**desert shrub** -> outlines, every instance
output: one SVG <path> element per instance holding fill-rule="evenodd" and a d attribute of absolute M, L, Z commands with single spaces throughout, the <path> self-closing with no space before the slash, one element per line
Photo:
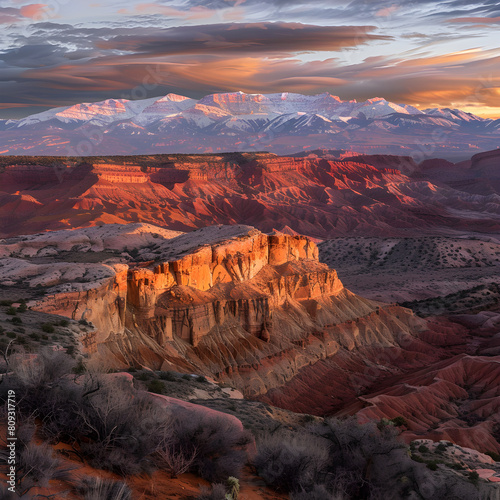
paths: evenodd
<path fill-rule="evenodd" d="M 471 471 L 468 476 L 469 480 L 472 484 L 477 485 L 479 481 L 479 474 L 475 471 Z"/>
<path fill-rule="evenodd" d="M 380 427 L 374 422 L 361 425 L 353 417 L 345 420 L 329 419 L 322 424 L 311 427 L 311 432 L 323 437 L 330 442 L 327 475 L 323 481 L 329 490 L 342 492 L 349 498 L 374 498 L 375 493 L 383 496 L 390 483 L 393 488 L 392 495 L 403 494 L 397 489 L 402 487 L 399 478 L 405 476 L 412 476 L 414 467 L 419 466 L 409 458 L 406 446 L 398 440 L 399 430 L 392 425 L 388 425 Z"/>
<path fill-rule="evenodd" d="M 145 372 L 142 372 L 137 375 L 136 376 L 137 380 L 144 381 L 150 381 L 153 377 L 154 379 L 154 374 L 148 371 L 143 371 Z"/>
<path fill-rule="evenodd" d="M 226 482 L 226 484 L 227 490 L 229 495 L 232 500 L 237 500 L 239 495 L 240 487 L 239 479 L 235 477 L 229 476 Z"/>
<path fill-rule="evenodd" d="M 428 447 L 424 445 L 420 445 L 418 449 L 419 452 L 422 453 L 427 453 L 429 452 L 429 448 Z"/>
<path fill-rule="evenodd" d="M 54 333 L 55 329 L 53 324 L 49 323 L 43 323 L 41 327 L 42 331 L 46 333 Z"/>
<path fill-rule="evenodd" d="M 402 416 L 398 416 L 391 419 L 390 418 L 390 422 L 392 422 L 394 426 L 398 427 L 403 426 L 408 427 L 408 423 L 406 419 Z"/>
<path fill-rule="evenodd" d="M 438 468 L 438 463 L 435 461 L 428 461 L 427 464 L 427 468 L 433 471 L 436 471 Z"/>
<path fill-rule="evenodd" d="M 213 484 L 211 488 L 202 487 L 200 490 L 200 493 L 196 500 L 226 500 L 226 488 L 224 484 Z"/>
<path fill-rule="evenodd" d="M 257 456 L 255 458 L 254 463 L 260 476 L 270 485 L 277 490 L 287 492 L 299 491 L 310 487 L 317 482 L 321 473 L 325 470 L 328 460 L 328 444 L 326 440 L 304 433 L 282 433 L 271 435 L 265 435 L 259 440 Z"/>
<path fill-rule="evenodd" d="M 150 470 L 152 463 L 150 455 L 157 448 L 160 437 L 168 426 L 168 416 L 163 408 L 145 392 L 136 391 L 126 380 L 120 379 L 105 382 L 101 381 L 99 389 L 88 396 L 83 398 L 76 412 L 80 422 L 82 434 L 87 438 L 87 442 L 82 443 L 81 450 L 89 459 L 90 463 L 96 467 L 108 469 L 122 475 L 136 474 L 144 470 Z"/>
<path fill-rule="evenodd" d="M 33 500 L 35 497 L 28 493 L 21 495 L 16 494 L 18 493 L 13 493 L 8 490 L 8 486 L 3 484 L 0 484 L 0 499 L 3 500 Z"/>
<path fill-rule="evenodd" d="M 106 479 L 98 477 L 87 477 L 82 479 L 76 490 L 83 498 L 83 500 L 132 500 L 132 492 L 125 482 Z"/>
<path fill-rule="evenodd" d="M 10 366 L 13 372 L 12 378 L 17 382 L 21 390 L 38 389 L 48 388 L 48 386 L 58 381 L 65 375 L 70 372 L 75 361 L 65 354 L 65 353 L 48 349 L 42 349 L 37 356 L 33 356 L 27 355 L 21 351 L 10 357 Z M 43 397 L 47 396 L 44 393 Z"/>
<path fill-rule="evenodd" d="M 86 365 L 83 359 L 84 358 L 79 358 L 76 364 L 72 369 L 72 371 L 74 374 L 81 375 L 85 373 L 87 369 Z M 70 355 L 72 354 L 68 352 L 69 356 Z"/>
<path fill-rule="evenodd" d="M 236 426 L 234 422 L 228 419 L 220 419 L 198 413 L 184 411 L 177 413 L 168 432 L 171 445 L 182 451 L 184 457 L 191 457 L 196 451 L 196 457 L 192 464 L 190 470 L 211 482 L 219 482 L 225 480 L 230 476 L 239 477 L 240 472 L 246 461 L 246 447 L 251 441 L 250 433 Z"/>
<path fill-rule="evenodd" d="M 304 490 L 299 492 L 295 492 L 290 495 L 290 500 L 341 500 L 343 499 L 342 495 L 338 494 L 333 494 L 328 491 L 324 485 L 315 485 L 310 491 Z"/>
<path fill-rule="evenodd" d="M 147 389 L 149 393 L 150 392 L 159 394 L 163 394 L 165 388 L 164 383 L 157 379 L 153 379 L 155 380 L 151 380 L 147 385 Z"/>
<path fill-rule="evenodd" d="M 155 454 L 156 462 L 161 469 L 167 470 L 171 474 L 171 478 L 175 478 L 184 473 L 190 470 L 197 456 L 197 450 L 194 446 L 189 452 L 184 445 L 171 436 L 169 436 L 164 438 L 157 448 Z"/>
<path fill-rule="evenodd" d="M 17 308 L 17 312 L 23 313 L 27 311 L 27 306 L 26 302 L 21 302 L 20 306 Z"/>
<path fill-rule="evenodd" d="M 112 379 L 86 372 L 76 384 L 72 370 L 77 362 L 65 353 L 43 349 L 36 357 L 18 354 L 11 357 L 11 372 L 0 386 L 0 398 L 4 400 L 7 389 L 14 389 L 18 398 L 18 410 L 25 415 L 36 414 L 42 423 L 41 433 L 52 442 L 63 441 L 72 444 L 75 452 L 87 458 L 93 466 L 109 469 L 121 474 L 132 474 L 148 470 L 151 464 L 150 455 L 157 445 L 159 432 L 168 424 L 168 414 L 147 393 L 135 390 L 130 383 L 122 379 Z"/>
<path fill-rule="evenodd" d="M 20 317 L 14 316 L 11 321 L 14 325 L 19 325 L 23 323 L 22 319 Z"/>
<path fill-rule="evenodd" d="M 18 485 L 17 490 L 23 495 L 35 487 L 47 487 L 50 480 L 68 480 L 70 477 L 68 472 L 72 469 L 68 467 L 63 467 L 63 462 L 54 456 L 52 448 L 46 444 L 37 445 L 31 442 L 22 449 L 18 455 L 17 469 Z"/>
<path fill-rule="evenodd" d="M 174 382 L 178 380 L 177 377 L 170 372 L 160 372 L 159 376 L 161 380 L 169 381 Z"/>
<path fill-rule="evenodd" d="M 60 320 L 58 324 L 59 326 L 66 327 L 69 325 L 69 321 L 65 319 L 61 320 Z"/>

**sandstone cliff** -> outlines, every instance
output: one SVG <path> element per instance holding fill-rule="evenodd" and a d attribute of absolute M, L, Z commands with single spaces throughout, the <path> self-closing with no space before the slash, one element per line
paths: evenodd
<path fill-rule="evenodd" d="M 156 249 L 156 259 L 150 263 L 107 266 L 108 274 L 95 283 L 72 288 L 67 285 L 52 288 L 51 293 L 33 305 L 37 309 L 91 322 L 96 329 L 83 340 L 87 349 L 104 362 L 122 366 L 130 364 L 201 373 L 232 384 L 249 396 L 258 396 L 288 383 L 303 369 L 342 351 L 354 351 L 364 346 L 392 347 L 398 345 L 403 339 L 424 328 L 424 323 L 408 310 L 375 302 L 356 296 L 344 288 L 335 271 L 320 263 L 316 244 L 304 236 L 278 234 L 266 235 L 248 226 L 214 226 L 181 235 L 157 234 Z M 119 249 L 116 236 L 98 240 L 112 242 Z M 31 244 L 41 250 L 38 236 Z M 11 252 L 18 248 L 16 243 L 9 247 Z M 24 252 L 29 252 L 24 241 Z"/>

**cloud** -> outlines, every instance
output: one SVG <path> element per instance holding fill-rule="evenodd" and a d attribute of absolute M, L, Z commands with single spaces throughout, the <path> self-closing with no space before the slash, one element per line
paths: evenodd
<path fill-rule="evenodd" d="M 178 54 L 163 58 L 151 58 L 148 64 L 144 58 L 133 55 L 109 56 L 76 63 L 67 63 L 51 68 L 37 68 L 23 72 L 22 81 L 43 90 L 38 97 L 40 102 L 47 102 L 46 96 L 58 93 L 59 99 L 82 101 L 84 95 L 93 94 L 96 101 L 100 97 L 131 97 L 130 89 L 154 82 L 151 97 L 173 91 L 193 97 L 199 97 L 208 93 L 240 90 L 253 93 L 283 91 L 309 93 L 332 92 L 344 99 L 366 99 L 376 96 L 382 96 L 392 101 L 431 107 L 441 106 L 494 106 L 498 103 L 500 84 L 500 53 L 493 51 L 475 50 L 444 54 L 440 57 L 419 57 L 409 61 L 402 58 L 370 57 L 361 63 L 343 66 L 334 58 L 304 62 L 292 57 L 275 58 L 264 55 L 225 55 L 218 57 L 205 54 Z M 14 96 L 21 91 L 12 86 Z"/>
<path fill-rule="evenodd" d="M 169 17 L 170 18 L 199 19 L 208 19 L 214 16 L 214 11 L 203 6 L 198 6 L 192 7 L 187 10 L 182 10 L 167 6 L 154 3 L 142 3 L 135 6 L 135 12 L 141 14 L 157 14 Z"/>
<path fill-rule="evenodd" d="M 149 36 L 149 34 L 111 37 L 106 40 L 98 42 L 97 46 L 102 49 L 134 52 L 141 55 L 167 55 L 197 53 L 205 53 L 216 54 L 232 52 L 247 53 L 258 53 L 316 51 L 335 51 L 350 47 L 355 47 L 371 41 L 385 41 L 392 40 L 391 36 L 375 34 L 376 27 L 370 26 L 326 26 L 306 25 L 298 23 L 241 23 L 239 24 L 215 24 L 203 26 L 190 26 L 166 29 Z"/>
<path fill-rule="evenodd" d="M 467 17 L 455 18 L 447 20 L 448 23 L 471 24 L 481 25 L 500 24 L 500 16 L 496 17 Z"/>
<path fill-rule="evenodd" d="M 23 17 L 28 18 L 35 20 L 42 20 L 46 18 L 48 10 L 48 5 L 44 4 L 30 4 L 24 6 L 20 8 L 20 13 Z"/>
<path fill-rule="evenodd" d="M 11 8 L 0 7 L 0 24 L 12 24 L 20 21 L 21 19 L 19 9 Z"/>
<path fill-rule="evenodd" d="M 419 104 L 423 107 L 446 106 L 495 106 L 499 99 L 500 77 L 499 53 L 482 49 L 479 41 L 467 50 L 447 50 L 441 53 L 434 45 L 456 39 L 455 26 L 461 27 L 458 21 L 439 25 L 439 30 L 416 29 L 405 34 L 391 28 L 392 16 L 400 16 L 410 4 L 424 16 L 427 2 L 416 0 L 393 9 L 394 1 L 374 2 L 355 0 L 349 4 L 335 0 L 327 4 L 328 15 L 340 9 L 373 13 L 373 23 L 387 24 L 384 30 L 368 25 L 343 25 L 333 26 L 287 22 L 248 22 L 190 25 L 165 28 L 166 20 L 157 15 L 152 26 L 150 9 L 164 7 L 163 15 L 183 22 L 194 12 L 203 12 L 235 6 L 238 2 L 215 0 L 211 2 L 185 2 L 175 8 L 157 3 L 122 4 L 126 10 L 143 9 L 142 13 L 106 26 L 97 23 L 78 26 L 45 22 L 33 24 L 12 38 L 12 44 L 21 46 L 0 51 L 0 95 L 3 104 L 56 106 L 116 97 L 134 97 L 131 89 L 140 88 L 135 98 L 152 97 L 172 92 L 198 97 L 214 92 L 241 90 L 254 93 L 286 91 L 304 93 L 332 92 L 344 99 L 366 99 L 378 95 L 393 101 Z M 301 9 L 307 4 L 298 0 L 285 1 L 269 0 L 269 7 L 276 9 Z M 494 6 L 482 4 L 468 4 L 474 12 L 468 20 Z M 19 9 L 0 8 L 0 15 L 21 18 Z M 257 0 L 246 0 L 237 7 L 247 10 L 263 4 Z M 460 5 L 453 0 L 443 5 L 443 11 L 454 11 Z M 308 15 L 319 15 L 321 3 L 309 6 Z"/>
<path fill-rule="evenodd" d="M 377 11 L 375 15 L 378 17 L 387 17 L 391 15 L 395 12 L 399 10 L 401 8 L 397 4 L 393 4 L 393 5 L 381 9 Z"/>

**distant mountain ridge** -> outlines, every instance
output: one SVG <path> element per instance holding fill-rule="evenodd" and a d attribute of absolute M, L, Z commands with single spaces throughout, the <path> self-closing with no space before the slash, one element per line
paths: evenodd
<path fill-rule="evenodd" d="M 345 101 L 331 94 L 303 95 L 294 93 L 252 94 L 235 92 L 209 95 L 198 100 L 175 94 L 142 100 L 110 99 L 95 103 L 85 103 L 52 109 L 17 120 L 0 120 L 0 154 L 17 155 L 55 155 L 78 156 L 106 154 L 198 153 L 224 151 L 248 151 L 267 150 L 279 154 L 287 154 L 313 148 L 352 149 L 366 153 L 408 154 L 421 160 L 431 156 L 442 156 L 456 159 L 498 146 L 500 137 L 500 119 L 486 119 L 457 109 L 435 108 L 420 110 L 410 105 L 393 103 L 378 97 L 363 102 Z"/>

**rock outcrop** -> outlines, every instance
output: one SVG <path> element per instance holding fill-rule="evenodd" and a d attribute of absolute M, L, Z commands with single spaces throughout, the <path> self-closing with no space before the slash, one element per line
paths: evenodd
<path fill-rule="evenodd" d="M 105 362 L 120 366 L 134 365 L 199 373 L 229 382 L 248 396 L 257 396 L 288 383 L 303 369 L 342 351 L 354 351 L 364 346 L 394 346 L 423 328 L 424 323 L 408 310 L 363 299 L 345 289 L 334 270 L 319 262 L 317 245 L 306 237 L 276 233 L 268 235 L 248 226 L 215 226 L 180 235 L 156 228 L 141 225 L 119 226 L 108 225 L 103 227 L 38 235 L 6 240 L 0 250 L 4 258 L 2 265 L 13 286 L 20 281 L 14 274 L 22 272 L 24 283 L 38 290 L 40 286 L 46 290 L 43 298 L 32 302 L 32 308 L 92 323 L 94 329 L 82 340 L 88 351 Z M 134 263 L 126 250 L 137 256 L 140 263 Z"/>

